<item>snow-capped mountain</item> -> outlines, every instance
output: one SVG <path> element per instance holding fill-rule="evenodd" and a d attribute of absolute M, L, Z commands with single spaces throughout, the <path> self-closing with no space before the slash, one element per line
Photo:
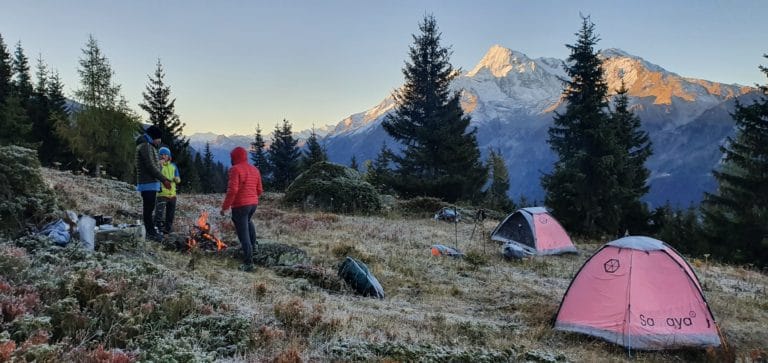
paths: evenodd
<path fill-rule="evenodd" d="M 641 119 L 652 140 L 654 151 L 647 165 L 651 170 L 651 190 L 645 199 L 656 206 L 667 202 L 683 206 L 701 200 L 703 191 L 711 191 L 714 187 L 711 171 L 720 158 L 718 146 L 733 130 L 733 121 L 729 114 L 737 97 L 754 97 L 755 88 L 682 77 L 648 61 L 618 49 L 608 49 L 600 52 L 610 92 L 615 92 L 624 80 L 629 92 L 631 108 Z M 524 54 L 497 45 L 492 47 L 472 70 L 456 78 L 451 85 L 454 90 L 461 92 L 463 109 L 472 116 L 471 127 L 477 127 L 479 144 L 484 156 L 490 148 L 499 149 L 507 162 L 512 187 L 509 193 L 515 199 L 522 195 L 541 202 L 544 194 L 539 182 L 542 174 L 550 171 L 555 157 L 546 142 L 548 129 L 552 124 L 554 111 L 563 109 L 561 97 L 563 86 L 561 79 L 567 78 L 562 65 L 564 61 L 552 58 L 530 58 Z M 384 133 L 381 123 L 385 116 L 394 110 L 394 100 L 389 95 L 381 103 L 366 111 L 352 115 L 340 122 L 323 140 L 332 161 L 347 165 L 354 154 L 359 163 L 375 158 L 383 143 L 395 149 L 400 146 Z"/>

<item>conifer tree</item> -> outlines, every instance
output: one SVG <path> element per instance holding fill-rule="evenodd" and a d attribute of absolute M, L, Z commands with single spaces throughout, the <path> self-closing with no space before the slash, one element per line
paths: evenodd
<path fill-rule="evenodd" d="M 542 184 L 546 192 L 545 203 L 570 232 L 591 237 L 598 237 L 605 234 L 616 235 L 619 231 L 622 213 L 620 205 L 617 201 L 621 199 L 621 190 L 617 176 L 624 160 L 622 153 L 627 151 L 618 142 L 617 128 L 611 122 L 608 112 L 607 92 L 608 87 L 603 77 L 602 64 L 594 48 L 599 40 L 594 31 L 594 24 L 586 17 L 582 17 L 582 25 L 575 45 L 567 45 L 571 52 L 565 65 L 565 70 L 570 79 L 564 81 L 564 97 L 566 108 L 564 113 L 555 112 L 554 124 L 549 130 L 548 142 L 558 158 L 551 173 L 542 176 Z"/>
<path fill-rule="evenodd" d="M 738 263 L 754 263 L 762 267 L 768 267 L 768 83 L 759 87 L 761 95 L 759 99 L 747 105 L 738 102 L 732 116 L 736 124 L 736 136 L 728 138 L 726 144 L 720 148 L 723 153 L 723 165 L 718 169 L 712 171 L 718 185 L 716 193 L 706 193 L 702 206 L 703 230 L 714 255 L 719 256 L 726 260 Z M 768 67 L 760 66 L 759 69 L 768 77 Z"/>
<path fill-rule="evenodd" d="M 0 145 L 15 144 L 30 147 L 35 147 L 28 143 L 29 134 L 31 130 L 31 125 L 24 105 L 26 104 L 16 88 L 15 78 L 18 78 L 14 74 L 16 63 L 15 59 L 12 59 L 1 36 L 0 39 Z"/>
<path fill-rule="evenodd" d="M 295 178 L 298 174 L 301 151 L 297 146 L 298 140 L 293 137 L 291 126 L 288 120 L 284 119 L 282 125 L 276 125 L 272 141 L 269 148 L 268 153 L 272 170 L 272 177 L 271 179 L 273 187 L 278 191 L 284 191 Z"/>
<path fill-rule="evenodd" d="M 216 193 L 216 177 L 215 164 L 212 152 L 210 148 L 210 143 L 206 142 L 202 159 L 202 172 L 200 173 L 201 179 L 201 185 L 203 193 Z"/>
<path fill-rule="evenodd" d="M 53 127 L 51 138 L 48 143 L 48 149 L 54 150 L 51 161 L 59 163 L 66 168 L 72 168 L 76 159 L 66 141 L 58 131 L 64 125 L 68 125 L 70 113 L 67 104 L 67 100 L 63 92 L 63 85 L 59 73 L 55 71 L 50 73 L 47 82 L 45 89 L 48 102 L 50 127 Z"/>
<path fill-rule="evenodd" d="M 24 53 L 21 42 L 17 42 L 13 60 L 12 62 L 13 78 L 13 91 L 19 99 L 23 107 L 27 108 L 31 99 L 33 90 L 30 73 L 30 68 L 28 59 Z"/>
<path fill-rule="evenodd" d="M 11 94 L 12 82 L 11 78 L 12 78 L 11 58 L 6 45 L 1 34 L 0 35 L 0 108 L 2 108 L 6 100 Z"/>
<path fill-rule="evenodd" d="M 150 76 L 146 89 L 142 94 L 144 101 L 138 105 L 149 114 L 149 120 L 152 125 L 156 126 L 160 129 L 162 143 L 168 147 L 171 152 L 174 162 L 177 166 L 181 174 L 192 168 L 193 161 L 189 149 L 189 141 L 183 134 L 183 130 L 185 126 L 175 112 L 175 99 L 170 98 L 171 91 L 169 86 L 164 81 L 165 74 L 160 59 L 158 59 L 156 65 L 154 77 Z M 188 191 L 188 187 L 183 182 L 179 187 L 180 191 Z"/>
<path fill-rule="evenodd" d="M 488 168 L 490 172 L 490 177 L 491 183 L 486 196 L 486 203 L 489 208 L 503 212 L 508 213 L 514 209 L 514 205 L 507 194 L 510 188 L 510 183 L 508 170 L 499 150 L 490 149 L 488 159 Z"/>
<path fill-rule="evenodd" d="M 57 151 L 51 143 L 55 134 L 55 128 L 50 117 L 50 108 L 47 89 L 48 85 L 48 72 L 47 67 L 41 58 L 38 58 L 35 75 L 36 75 L 36 82 L 33 89 L 29 112 L 32 128 L 32 141 L 37 145 L 38 157 L 42 165 L 46 166 L 50 165 Z"/>
<path fill-rule="evenodd" d="M 75 91 L 75 98 L 86 107 L 104 109 L 115 109 L 121 111 L 127 110 L 127 102 L 122 96 L 120 92 L 120 86 L 113 81 L 114 73 L 108 59 L 103 55 L 96 39 L 90 34 L 85 48 L 82 49 L 83 57 L 79 61 L 80 68 L 77 70 L 80 76 L 81 88 Z"/>
<path fill-rule="evenodd" d="M 359 166 L 355 155 L 353 154 L 351 157 L 349 167 L 354 170 L 359 171 Z"/>
<path fill-rule="evenodd" d="M 390 166 L 392 158 L 392 151 L 387 147 L 384 141 L 376 159 L 366 161 L 366 172 L 364 175 L 364 180 L 369 183 L 382 193 L 388 193 L 392 192 L 391 185 L 392 173 Z"/>
<path fill-rule="evenodd" d="M 420 35 L 413 35 L 414 43 L 409 50 L 410 60 L 403 69 L 405 85 L 393 94 L 397 105 L 395 111 L 384 120 L 383 127 L 389 135 L 404 146 L 401 154 L 392 155 L 395 177 L 389 181 L 397 192 L 406 197 L 425 195 L 437 197 L 452 202 L 461 199 L 469 200 L 479 197 L 481 188 L 487 177 L 487 171 L 480 161 L 480 154 L 476 138 L 476 129 L 467 131 L 471 118 L 463 113 L 459 101 L 460 93 L 449 90 L 450 82 L 460 73 L 449 63 L 450 49 L 442 47 L 435 18 L 429 14 L 419 25 Z"/>
<path fill-rule="evenodd" d="M 197 152 L 195 154 L 193 166 L 194 164 L 194 169 L 198 177 L 198 187 L 194 191 L 201 193 L 205 193 L 205 187 L 206 189 L 205 183 L 208 178 L 203 161 L 201 153 Z"/>
<path fill-rule="evenodd" d="M 263 138 L 262 131 L 259 124 L 257 124 L 254 140 L 251 144 L 250 156 L 252 164 L 259 169 L 262 177 L 262 182 L 265 189 L 269 188 L 270 172 L 270 167 L 267 152 L 265 149 L 265 142 Z"/>
<path fill-rule="evenodd" d="M 617 130 L 617 141 L 621 147 L 617 165 L 620 169 L 617 175 L 621 199 L 618 200 L 622 213 L 619 225 L 619 232 L 623 231 L 637 234 L 646 229 L 647 223 L 650 216 L 646 206 L 640 199 L 650 190 L 647 182 L 650 172 L 646 167 L 645 163 L 652 153 L 652 146 L 647 132 L 641 129 L 641 120 L 629 108 L 628 91 L 623 80 L 614 99 L 614 109 L 610 116 L 610 121 Z"/>
<path fill-rule="evenodd" d="M 95 39 L 90 35 L 86 48 L 82 49 L 83 55 L 79 62 L 80 66 L 78 70 L 81 80 L 81 88 L 75 91 L 76 98 L 82 104 L 82 108 L 74 113 L 72 121 L 60 124 L 59 131 L 66 139 L 77 157 L 85 160 L 88 166 L 94 170 L 96 176 L 101 176 L 101 168 L 106 167 L 107 173 L 127 182 L 134 181 L 135 145 L 134 136 L 139 127 L 139 118 L 128 107 L 126 101 L 120 93 L 120 86 L 113 82 L 114 74 L 108 60 L 101 52 Z"/>
<path fill-rule="evenodd" d="M 221 162 L 216 162 L 214 168 L 213 177 L 214 191 L 216 193 L 225 193 L 227 188 L 228 174 L 228 170 L 225 165 Z"/>
<path fill-rule="evenodd" d="M 306 142 L 306 149 L 302 158 L 303 170 L 307 169 L 317 162 L 322 162 L 328 160 L 327 154 L 324 148 L 320 144 L 316 133 L 313 126 L 310 136 Z"/>

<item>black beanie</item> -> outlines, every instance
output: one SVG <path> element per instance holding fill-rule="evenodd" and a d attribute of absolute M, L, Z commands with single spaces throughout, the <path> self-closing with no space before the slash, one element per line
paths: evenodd
<path fill-rule="evenodd" d="M 147 135 L 148 135 L 153 139 L 160 139 L 161 137 L 161 131 L 157 126 L 153 125 L 148 127 L 145 131 Z"/>

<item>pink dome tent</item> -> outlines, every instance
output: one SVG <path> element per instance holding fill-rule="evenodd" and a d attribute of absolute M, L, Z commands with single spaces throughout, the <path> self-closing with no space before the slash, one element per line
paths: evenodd
<path fill-rule="evenodd" d="M 544 207 L 530 207 L 520 209 L 506 217 L 491 233 L 491 239 L 499 242 L 513 244 L 525 251 L 529 255 L 549 255 L 567 253 L 577 253 L 577 250 L 564 228 L 560 224 Z"/>
<path fill-rule="evenodd" d="M 630 236 L 616 240 L 605 245 L 587 260 L 573 279 L 562 300 L 555 322 L 554 329 L 591 335 L 631 349 L 656 350 L 687 347 L 715 347 L 721 344 L 719 332 L 710 309 L 703 295 L 699 280 L 688 263 L 670 246 L 653 238 L 638 236 Z"/>

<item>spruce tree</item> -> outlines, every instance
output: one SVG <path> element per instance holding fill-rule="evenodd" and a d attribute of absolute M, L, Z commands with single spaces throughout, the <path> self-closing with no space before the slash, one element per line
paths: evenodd
<path fill-rule="evenodd" d="M 205 193 L 206 187 L 206 180 L 209 179 L 206 172 L 201 153 L 196 152 L 194 158 L 194 169 L 198 177 L 198 182 L 197 189 L 194 191 L 201 193 Z"/>
<path fill-rule="evenodd" d="M 12 59 L 1 36 L 0 39 L 0 145 L 4 145 L 13 144 L 30 147 L 35 147 L 29 143 L 29 134 L 31 130 L 31 124 L 28 117 L 25 106 L 27 103 L 20 93 L 16 86 L 16 76 L 14 71 L 16 68 L 16 60 Z"/>
<path fill-rule="evenodd" d="M 113 81 L 114 73 L 108 59 L 102 53 L 95 38 L 90 34 L 85 48 L 82 49 L 83 57 L 79 61 L 80 68 L 77 70 L 80 76 L 81 88 L 75 91 L 75 98 L 86 107 L 105 109 L 116 109 L 122 111 L 127 110 L 127 102 L 122 96 L 120 92 L 120 86 Z"/>
<path fill-rule="evenodd" d="M 328 159 L 327 153 L 320 143 L 319 143 L 317 135 L 313 126 L 310 136 L 306 142 L 306 147 L 302 160 L 303 167 L 301 168 L 304 170 L 309 169 L 314 163 L 321 162 L 329 160 Z"/>
<path fill-rule="evenodd" d="M 29 63 L 28 59 L 24 53 L 21 42 L 17 42 L 13 60 L 12 62 L 13 80 L 13 92 L 19 99 L 23 107 L 27 108 L 32 97 L 33 88 L 31 80 Z"/>
<path fill-rule="evenodd" d="M 369 183 L 382 193 L 391 193 L 392 177 L 393 179 L 391 168 L 392 152 L 386 145 L 386 143 L 382 143 L 382 147 L 377 155 L 376 159 L 366 161 L 366 171 L 364 175 L 364 180 Z"/>
<path fill-rule="evenodd" d="M 47 67 L 41 58 L 38 57 L 35 75 L 36 75 L 36 82 L 33 89 L 29 110 L 29 115 L 32 126 L 32 141 L 37 145 L 38 157 L 42 165 L 46 166 L 50 165 L 57 151 L 53 147 L 52 143 L 55 133 L 55 127 L 50 116 L 51 113 L 47 90 L 49 77 Z"/>
<path fill-rule="evenodd" d="M 11 94 L 12 82 L 11 78 L 12 78 L 11 58 L 6 45 L 1 34 L 0 35 L 0 109 L 2 108 L 6 100 Z"/>
<path fill-rule="evenodd" d="M 605 234 L 616 235 L 619 231 L 622 213 L 620 205 L 621 190 L 617 176 L 624 160 L 622 156 L 622 146 L 618 142 L 617 128 L 612 124 L 608 112 L 607 92 L 608 87 L 603 77 L 602 64 L 594 48 L 599 39 L 594 32 L 594 24 L 586 17 L 582 17 L 582 26 L 577 35 L 577 44 L 567 46 L 571 52 L 564 67 L 569 79 L 564 81 L 564 98 L 566 105 L 564 113 L 555 112 L 554 124 L 549 130 L 548 142 L 558 158 L 551 173 L 542 176 L 542 185 L 546 192 L 545 203 L 570 232 L 591 237 L 598 237 Z"/>
<path fill-rule="evenodd" d="M 129 109 L 125 100 L 120 93 L 120 86 L 113 82 L 113 72 L 108 60 L 101 52 L 95 39 L 90 35 L 86 48 L 82 49 L 83 55 L 79 62 L 80 66 L 78 70 L 81 80 L 81 88 L 75 91 L 76 97 L 83 107 L 74 114 L 71 122 L 61 123 L 58 131 L 65 137 L 77 157 L 85 160 L 89 168 L 95 171 L 96 176 L 101 176 L 101 167 L 106 167 L 107 173 L 127 182 L 134 181 L 135 145 L 134 137 L 140 125 L 138 116 Z"/>
<path fill-rule="evenodd" d="M 269 148 L 268 153 L 272 170 L 272 184 L 276 191 L 284 191 L 295 178 L 298 174 L 301 151 L 297 146 L 298 140 L 294 138 L 289 121 L 284 118 L 282 126 L 276 125 L 272 141 Z"/>
<path fill-rule="evenodd" d="M 202 170 L 204 170 L 200 173 L 201 179 L 201 187 L 203 193 L 216 193 L 217 178 L 214 159 L 210 147 L 210 143 L 206 142 L 202 159 Z"/>
<path fill-rule="evenodd" d="M 46 99 L 48 100 L 50 128 L 53 127 L 51 138 L 48 143 L 47 149 L 53 150 L 52 163 L 59 163 L 65 168 L 73 168 L 76 158 L 66 141 L 58 130 L 69 123 L 70 112 L 63 91 L 64 86 L 58 72 L 55 71 L 50 73 L 47 79 L 46 92 Z"/>
<path fill-rule="evenodd" d="M 389 135 L 405 146 L 401 154 L 392 155 L 395 177 L 391 179 L 392 187 L 403 196 L 410 197 L 424 195 L 438 197 L 450 202 L 460 199 L 470 200 L 478 197 L 488 172 L 480 161 L 480 154 L 476 138 L 476 129 L 467 131 L 471 118 L 463 113 L 459 103 L 460 93 L 449 90 L 450 83 L 459 73 L 449 62 L 451 50 L 440 45 L 440 37 L 435 18 L 429 14 L 418 26 L 422 34 L 413 36 L 414 42 L 409 51 L 410 60 L 403 69 L 406 84 L 393 95 L 397 104 L 395 111 L 384 120 L 383 127 Z"/>
<path fill-rule="evenodd" d="M 180 174 L 193 167 L 193 161 L 189 149 L 189 141 L 183 134 L 183 130 L 185 126 L 175 112 L 175 99 L 170 98 L 171 91 L 170 86 L 166 85 L 164 80 L 165 74 L 160 59 L 158 59 L 156 65 L 154 77 L 150 76 L 146 89 L 142 94 L 144 101 L 138 105 L 149 114 L 149 120 L 152 125 L 156 126 L 160 129 L 162 143 L 168 147 L 171 152 L 172 157 L 180 172 Z M 179 187 L 180 191 L 189 191 L 186 183 L 182 183 Z"/>
<path fill-rule="evenodd" d="M 614 109 L 610 116 L 610 121 L 617 130 L 617 140 L 621 148 L 620 161 L 616 163 L 620 169 L 617 176 L 620 189 L 620 209 L 622 213 L 618 232 L 627 231 L 633 234 L 638 234 L 646 229 L 649 213 L 645 204 L 641 202 L 641 198 L 650 190 L 647 182 L 650 172 L 646 167 L 645 163 L 652 153 L 652 146 L 647 132 L 641 129 L 641 120 L 629 108 L 628 91 L 623 80 L 621 86 L 614 98 Z"/>
<path fill-rule="evenodd" d="M 490 149 L 488 159 L 488 167 L 490 171 L 490 177 L 491 183 L 486 196 L 486 205 L 491 209 L 507 213 L 511 212 L 514 208 L 514 205 L 507 194 L 510 188 L 510 183 L 508 170 L 499 150 Z"/>
<path fill-rule="evenodd" d="M 354 170 L 357 171 L 359 171 L 359 166 L 355 155 L 353 154 L 351 157 L 349 167 Z"/>
<path fill-rule="evenodd" d="M 706 193 L 702 206 L 703 230 L 714 255 L 735 263 L 754 263 L 762 267 L 768 267 L 768 84 L 759 87 L 761 94 L 760 98 L 750 104 L 737 103 L 732 116 L 736 124 L 736 133 L 734 137 L 729 137 L 721 148 L 723 155 L 723 162 L 721 167 L 712 172 L 719 186 L 715 193 Z M 760 66 L 759 69 L 768 77 L 768 67 Z"/>
<path fill-rule="evenodd" d="M 265 143 L 260 126 L 257 124 L 254 140 L 251 144 L 250 156 L 252 164 L 259 169 L 265 189 L 269 186 L 270 172 L 270 167 L 267 152 L 265 149 Z"/>

